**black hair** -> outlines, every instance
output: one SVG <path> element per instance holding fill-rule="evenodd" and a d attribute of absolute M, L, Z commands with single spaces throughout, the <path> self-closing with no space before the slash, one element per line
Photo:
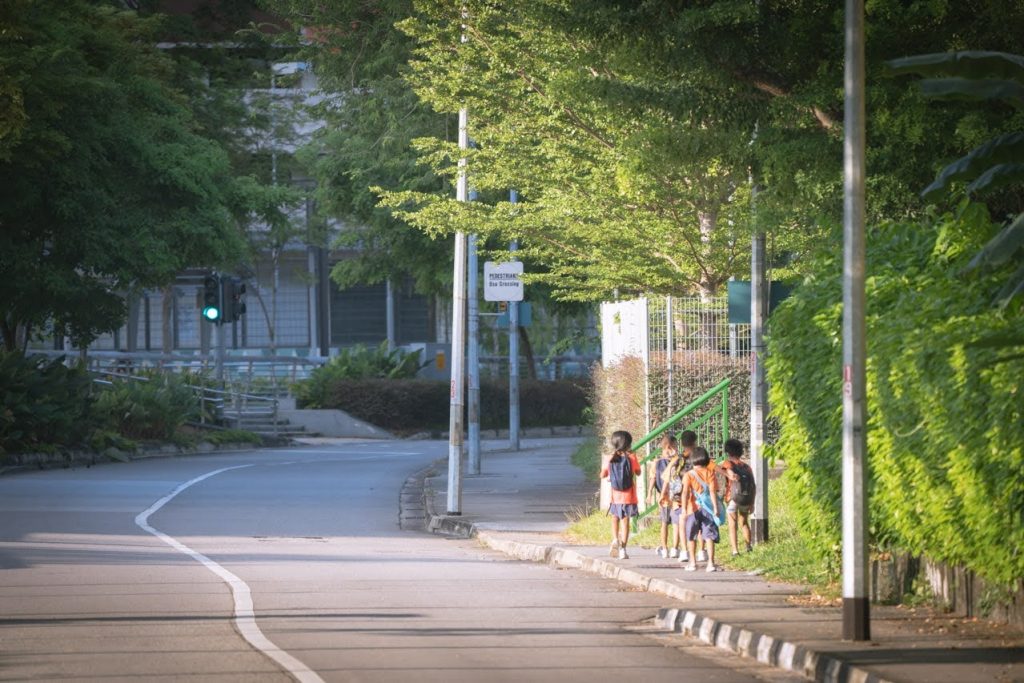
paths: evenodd
<path fill-rule="evenodd" d="M 695 446 L 697 442 L 697 434 L 691 430 L 686 430 L 681 433 L 679 439 L 681 445 L 686 448 L 691 448 Z"/>
<path fill-rule="evenodd" d="M 632 435 L 627 431 L 618 430 L 612 433 L 610 441 L 616 453 L 624 453 L 629 450 L 632 444 Z"/>
<path fill-rule="evenodd" d="M 742 456 L 744 449 L 742 442 L 736 439 L 728 439 L 724 445 L 724 450 L 727 455 L 739 458 Z"/>
<path fill-rule="evenodd" d="M 703 447 L 698 446 L 694 448 L 691 460 L 692 465 L 696 467 L 703 467 L 708 465 L 711 459 L 707 450 Z"/>

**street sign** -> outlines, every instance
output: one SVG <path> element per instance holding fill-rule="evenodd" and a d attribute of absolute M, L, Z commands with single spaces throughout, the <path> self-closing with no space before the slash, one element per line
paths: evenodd
<path fill-rule="evenodd" d="M 520 277 L 523 272 L 523 263 L 519 261 L 493 262 L 487 261 L 484 265 L 484 300 L 489 301 L 522 301 L 524 297 L 524 289 Z"/>

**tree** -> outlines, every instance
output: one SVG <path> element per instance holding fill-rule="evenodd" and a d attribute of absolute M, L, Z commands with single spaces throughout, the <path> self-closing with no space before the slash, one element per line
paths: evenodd
<path fill-rule="evenodd" d="M 456 133 L 451 118 L 438 114 L 420 101 L 401 77 L 412 42 L 393 25 L 411 12 L 410 0 L 350 0 L 312 4 L 298 0 L 265 0 L 263 4 L 307 29 L 307 44 L 300 54 L 314 62 L 323 89 L 330 94 L 315 111 L 328 124 L 316 132 L 313 142 L 298 155 L 317 181 L 318 211 L 344 223 L 334 246 L 347 251 L 347 257 L 336 264 L 331 276 L 341 287 L 412 278 L 419 293 L 440 294 L 450 289 L 452 274 L 450 240 L 433 239 L 412 228 L 379 205 L 373 186 L 402 187 L 427 192 L 451 192 L 448 184 L 420 163 L 409 141 L 427 135 L 450 139 Z"/>
<path fill-rule="evenodd" d="M 195 120 L 181 91 L 172 86 L 173 64 L 153 46 L 152 23 L 101 2 L 51 0 L 19 3 L 16 12 L 3 14 L 5 40 L 0 45 L 0 70 L 24 113 L 21 128 L 5 131 L 0 167 L 0 327 L 6 348 L 15 349 L 16 330 L 52 324 L 84 347 L 101 332 L 119 327 L 125 315 L 122 293 L 133 288 L 165 285 L 184 266 L 225 263 L 237 258 L 242 246 L 229 214 L 230 165 L 222 148 L 197 133 Z"/>

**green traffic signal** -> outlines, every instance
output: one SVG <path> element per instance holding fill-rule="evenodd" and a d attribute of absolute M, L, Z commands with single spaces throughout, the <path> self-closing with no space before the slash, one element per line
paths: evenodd
<path fill-rule="evenodd" d="M 203 303 L 202 314 L 205 319 L 213 323 L 219 323 L 223 316 L 223 310 L 220 278 L 216 275 L 208 275 L 204 279 Z"/>

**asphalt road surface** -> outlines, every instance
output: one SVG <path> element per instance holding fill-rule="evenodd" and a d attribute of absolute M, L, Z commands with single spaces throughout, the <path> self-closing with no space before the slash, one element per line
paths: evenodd
<path fill-rule="evenodd" d="M 701 645 L 679 647 L 681 639 L 652 637 L 645 624 L 666 600 L 585 574 L 515 561 L 466 540 L 451 540 L 399 528 L 399 490 L 407 477 L 447 452 L 447 443 L 387 442 L 158 459 L 80 469 L 16 474 L 0 479 L 0 680 L 409 681 L 520 681 L 703 680 L 716 682 L 795 679 Z"/>

